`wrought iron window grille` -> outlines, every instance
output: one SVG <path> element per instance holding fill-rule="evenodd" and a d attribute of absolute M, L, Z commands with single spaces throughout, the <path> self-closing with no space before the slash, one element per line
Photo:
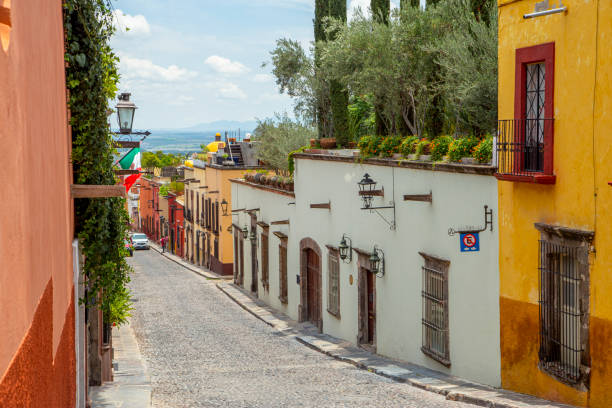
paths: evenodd
<path fill-rule="evenodd" d="M 537 118 L 535 119 L 514 119 L 498 121 L 496 152 L 498 169 L 497 173 L 503 175 L 526 176 L 542 175 L 546 174 L 545 160 L 547 151 L 552 148 L 552 144 L 546 141 L 545 135 L 551 133 L 554 125 L 554 118 Z"/>
<path fill-rule="evenodd" d="M 585 333 L 584 325 L 588 328 L 587 316 L 588 295 L 584 292 L 589 290 L 584 283 L 580 265 L 588 255 L 584 247 L 553 242 L 544 239 L 539 242 L 540 251 L 539 272 L 539 310 L 540 330 L 539 365 L 541 369 L 562 381 L 573 385 L 583 382 L 588 376 L 588 364 L 582 364 L 588 340 L 588 329 Z"/>

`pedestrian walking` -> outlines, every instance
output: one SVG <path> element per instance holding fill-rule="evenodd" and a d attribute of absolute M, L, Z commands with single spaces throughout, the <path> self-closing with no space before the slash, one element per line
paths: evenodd
<path fill-rule="evenodd" d="M 162 253 L 165 253 L 166 246 L 168 238 L 166 237 L 162 237 L 160 241 L 161 241 L 162 251 Z"/>

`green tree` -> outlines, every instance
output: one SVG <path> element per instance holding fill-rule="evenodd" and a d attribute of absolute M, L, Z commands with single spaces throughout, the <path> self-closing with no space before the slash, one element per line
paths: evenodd
<path fill-rule="evenodd" d="M 253 140 L 259 142 L 255 144 L 256 154 L 258 159 L 275 169 L 284 172 L 288 171 L 288 154 L 302 147 L 309 144 L 309 140 L 316 137 L 316 130 L 312 127 L 307 127 L 290 119 L 286 114 L 282 115 L 277 114 L 274 119 L 270 118 L 259 122 L 254 132 Z"/>
<path fill-rule="evenodd" d="M 390 15 L 390 0 L 371 0 L 370 5 L 371 10 L 373 19 L 379 23 L 388 24 Z"/>
<path fill-rule="evenodd" d="M 330 95 L 334 134 L 337 144 L 342 147 L 346 146 L 349 141 L 348 104 L 348 91 L 340 81 L 332 79 L 330 82 Z M 345 0 L 330 0 L 330 16 L 340 23 L 345 25 L 347 18 L 347 4 Z M 329 40 L 333 41 L 336 36 L 335 29 L 328 30 Z"/>
<path fill-rule="evenodd" d="M 330 0 L 315 0 L 315 18 L 313 22 L 315 39 L 314 50 L 314 61 L 313 72 L 316 79 L 316 84 L 313 80 L 313 85 L 317 85 L 313 88 L 316 105 L 315 114 L 319 138 L 324 137 L 331 137 L 333 130 L 332 112 L 331 108 L 330 89 L 330 85 L 323 75 L 319 74 L 320 68 L 320 46 L 327 41 L 326 22 L 330 15 Z"/>
<path fill-rule="evenodd" d="M 273 75 L 280 92 L 289 95 L 294 101 L 294 115 L 309 126 L 319 125 L 323 124 L 325 130 L 328 126 L 322 118 L 319 110 L 329 111 L 329 104 L 323 96 L 328 89 L 325 81 L 315 75 L 315 67 L 312 57 L 306 53 L 299 42 L 284 37 L 276 41 L 276 47 L 270 52 Z"/>
<path fill-rule="evenodd" d="M 66 82 L 69 93 L 70 122 L 72 135 L 72 163 L 74 184 L 113 185 L 118 181 L 113 172 L 116 151 L 112 135 L 107 124 L 107 112 L 111 109 L 108 102 L 115 97 L 119 77 L 117 68 L 118 59 L 110 47 L 110 41 L 114 31 L 111 6 L 107 0 L 65 0 L 63 4 L 64 10 Z M 102 310 L 105 322 L 123 324 L 130 311 L 129 292 L 126 287 L 131 269 L 125 259 L 126 252 L 124 241 L 127 237 L 127 228 L 129 217 L 125 208 L 125 199 L 118 198 L 75 200 L 75 227 L 84 258 L 83 274 L 86 278 L 86 295 L 81 301 L 89 306 L 96 305 Z"/>

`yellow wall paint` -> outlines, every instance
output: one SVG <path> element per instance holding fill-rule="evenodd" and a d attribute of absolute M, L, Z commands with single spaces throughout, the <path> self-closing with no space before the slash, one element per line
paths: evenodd
<path fill-rule="evenodd" d="M 238 178 L 242 178 L 246 170 L 236 170 L 228 168 L 219 168 L 208 166 L 206 168 L 206 182 L 208 187 L 206 197 L 211 199 L 214 204 L 217 200 L 220 204 L 224 198 L 228 203 L 228 213 L 231 209 L 232 205 L 231 188 L 230 179 Z M 222 212 L 220 207 L 219 222 L 220 227 L 219 242 L 219 259 L 223 264 L 233 263 L 233 233 L 226 230 L 232 223 L 232 216 L 222 216 Z M 209 194 L 214 191 L 219 191 L 219 194 Z"/>
<path fill-rule="evenodd" d="M 499 3 L 499 119 L 514 119 L 515 69 L 515 49 L 551 42 L 555 42 L 554 133 L 554 172 L 557 177 L 555 184 L 550 186 L 506 181 L 499 181 L 500 263 L 500 292 L 503 302 L 511 302 L 513 308 L 501 308 L 502 340 L 502 385 L 507 388 L 583 406 L 608 407 L 612 400 L 612 367 L 600 362 L 609 360 L 606 355 L 612 348 L 612 236 L 612 187 L 606 183 L 612 182 L 612 57 L 612 5 L 610 1 L 586 0 L 563 0 L 569 12 L 523 20 L 523 15 L 534 10 L 535 1 L 529 0 L 510 2 L 503 0 Z M 585 230 L 595 230 L 594 252 L 591 256 L 591 311 L 591 389 L 589 393 L 581 392 L 552 379 L 537 368 L 537 354 L 518 355 L 516 351 L 532 349 L 534 338 L 508 329 L 514 327 L 518 315 L 537 310 L 538 292 L 538 246 L 539 232 L 533 227 L 536 221 Z M 538 324 L 528 328 L 535 331 L 537 336 Z M 528 377 L 529 383 L 519 380 Z"/>

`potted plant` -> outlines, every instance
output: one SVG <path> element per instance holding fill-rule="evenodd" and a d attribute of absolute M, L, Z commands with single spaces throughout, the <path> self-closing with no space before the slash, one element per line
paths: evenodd
<path fill-rule="evenodd" d="M 473 137 L 466 137 L 455 139 L 450 145 L 448 151 L 449 160 L 453 162 L 463 162 L 462 158 L 471 158 L 472 152 L 478 143 L 477 139 Z M 471 160 L 467 160 L 463 163 L 467 163 Z"/>
<path fill-rule="evenodd" d="M 320 138 L 319 141 L 321 148 L 326 149 L 332 149 L 336 148 L 337 145 L 336 138 Z"/>
<path fill-rule="evenodd" d="M 474 148 L 473 154 L 474 158 L 478 163 L 483 164 L 487 164 L 491 163 L 492 157 L 493 143 L 493 139 L 491 136 L 487 136 L 481 140 L 479 144 Z"/>
<path fill-rule="evenodd" d="M 416 158 L 419 160 L 427 161 L 431 160 L 431 149 L 430 142 L 426 139 L 421 139 L 416 145 L 416 152 L 415 150 Z"/>

